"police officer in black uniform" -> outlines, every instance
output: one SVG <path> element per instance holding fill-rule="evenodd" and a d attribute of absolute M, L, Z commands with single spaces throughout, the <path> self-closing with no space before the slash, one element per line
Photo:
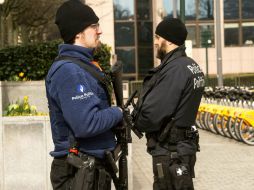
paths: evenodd
<path fill-rule="evenodd" d="M 150 70 L 148 75 L 144 78 L 143 88 L 140 94 L 137 106 L 133 113 L 136 127 L 141 131 L 146 133 L 147 141 L 147 150 L 153 159 L 153 169 L 154 177 L 153 190 L 193 190 L 194 167 L 196 160 L 196 153 L 198 149 L 198 134 L 194 125 L 196 116 L 204 88 L 204 75 L 199 66 L 194 60 L 186 56 L 184 43 L 187 36 L 187 31 L 185 26 L 179 19 L 173 18 L 166 18 L 158 24 L 155 33 L 154 45 L 157 50 L 157 58 L 161 59 L 161 64 L 157 67 Z"/>

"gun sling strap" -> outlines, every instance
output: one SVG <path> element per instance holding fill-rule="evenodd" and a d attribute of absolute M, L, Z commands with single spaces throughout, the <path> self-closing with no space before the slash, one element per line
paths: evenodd
<path fill-rule="evenodd" d="M 77 65 L 83 69 L 87 72 L 91 74 L 99 83 L 104 90 L 105 90 L 107 97 L 109 105 L 111 105 L 111 100 L 109 92 L 110 79 L 109 81 L 108 77 L 104 74 L 102 75 L 96 71 L 94 67 L 92 65 L 84 63 L 84 62 L 77 58 L 75 58 L 68 56 L 58 56 L 57 58 L 56 56 L 55 62 L 65 60 L 71 61 L 73 63 Z"/>
<path fill-rule="evenodd" d="M 94 67 L 91 65 L 87 64 L 80 60 L 79 59 L 68 56 L 59 56 L 53 61 L 55 62 L 64 60 L 69 61 L 77 65 L 83 69 L 87 72 L 91 74 L 98 82 L 105 91 L 106 93 L 109 105 L 111 105 L 111 100 L 108 87 L 110 85 L 109 80 L 105 75 L 102 75 L 96 71 Z M 71 148 L 75 147 L 78 148 L 79 144 L 71 128 L 69 127 L 68 127 L 71 132 L 69 137 L 70 147 Z M 62 66 L 60 66 L 56 69 L 58 69 Z"/>

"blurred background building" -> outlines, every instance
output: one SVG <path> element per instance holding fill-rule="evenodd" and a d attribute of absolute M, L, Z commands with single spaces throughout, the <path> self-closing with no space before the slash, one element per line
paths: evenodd
<path fill-rule="evenodd" d="M 192 57 L 200 64 L 204 71 L 206 71 L 206 53 L 205 48 L 208 47 L 208 70 L 209 74 L 217 74 L 216 53 L 216 31 L 215 33 L 216 22 L 220 22 L 222 27 L 220 32 L 221 36 L 222 54 L 223 74 L 238 73 L 247 73 L 254 72 L 254 1 L 244 0 L 220 0 L 220 10 L 215 9 L 214 0 L 185 0 L 185 22 L 187 26 L 188 34 L 188 40 L 192 40 Z M 158 22 L 165 16 L 176 17 L 180 17 L 180 0 L 140 0 L 136 1 L 132 0 L 127 1 L 123 0 L 114 0 L 114 5 L 115 51 L 118 56 L 125 64 L 125 70 L 126 76 L 140 78 L 142 78 L 144 74 L 155 62 L 154 60 L 153 39 L 154 30 Z M 221 20 L 215 21 L 215 15 L 217 11 L 220 11 L 221 16 Z"/>
<path fill-rule="evenodd" d="M 216 43 L 220 43 L 222 55 L 222 68 L 223 74 L 233 74 L 254 73 L 254 1 L 247 0 L 207 0 L 185 0 L 185 22 L 189 33 L 188 38 L 192 43 L 192 56 L 201 66 L 204 71 L 210 75 L 217 75 L 217 70 Z M 137 80 L 142 79 L 149 69 L 158 63 L 154 55 L 153 38 L 156 25 L 166 16 L 175 17 L 180 17 L 180 0 L 87 0 L 83 1 L 93 7 L 100 18 L 100 24 L 103 30 L 102 41 L 112 47 L 113 51 L 112 53 L 117 55 L 118 60 L 124 61 L 124 78 L 127 80 Z M 65 0 L 56 0 L 52 1 L 42 0 L 5 0 L 5 3 L 0 5 L 1 24 L 0 27 L 0 49 L 10 45 L 16 45 L 30 43 L 34 43 L 40 41 L 47 41 L 59 38 L 58 31 L 54 24 L 54 16 L 56 8 Z M 220 33 L 215 33 L 218 22 L 221 27 Z M 216 20 L 216 12 L 221 14 L 220 20 Z M 216 10 L 215 2 L 220 4 L 220 9 Z M 220 35 L 221 41 L 217 42 L 216 35 Z"/>

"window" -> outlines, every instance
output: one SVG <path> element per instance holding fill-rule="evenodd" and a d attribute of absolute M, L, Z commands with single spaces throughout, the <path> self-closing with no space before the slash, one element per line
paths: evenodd
<path fill-rule="evenodd" d="M 200 20 L 213 20 L 214 18 L 213 14 L 214 10 L 213 5 L 213 0 L 199 0 L 199 10 L 198 8 L 199 12 L 198 17 Z"/>
<path fill-rule="evenodd" d="M 199 28 L 199 39 L 201 47 L 207 47 L 207 46 L 209 47 L 214 46 L 214 26 L 212 25 L 200 25 Z"/>
<path fill-rule="evenodd" d="M 176 0 L 163 0 L 163 4 L 161 12 L 162 16 L 166 16 L 171 17 L 173 18 L 174 12 L 174 6 L 175 6 L 177 10 L 176 10 L 178 17 L 179 15 L 180 5 L 180 1 Z M 176 2 L 176 5 L 174 5 L 174 2 Z"/>
<path fill-rule="evenodd" d="M 153 41 L 153 35 L 154 37 L 152 26 L 152 22 L 150 22 L 138 21 L 137 25 L 138 29 L 138 44 L 142 46 L 151 46 Z"/>
<path fill-rule="evenodd" d="M 194 26 L 187 26 L 188 36 L 187 35 L 187 40 L 192 40 L 192 45 L 193 47 L 197 47 L 196 35 L 197 31 L 196 33 L 196 27 Z"/>
<path fill-rule="evenodd" d="M 196 9 L 196 3 L 195 1 L 197 0 L 187 0 L 189 1 L 185 1 L 185 17 L 186 21 L 189 20 L 196 20 L 196 14 L 197 16 Z"/>
<path fill-rule="evenodd" d="M 142 78 L 153 65 L 153 39 L 152 10 L 152 0 L 141 0 L 137 1 L 131 0 L 114 0 L 114 15 L 115 23 L 114 27 L 115 31 L 115 51 L 117 55 L 117 59 L 123 62 L 123 77 L 126 79 L 134 79 Z"/>
<path fill-rule="evenodd" d="M 127 0 L 129 1 L 123 0 L 114 0 L 114 16 L 115 20 L 134 20 L 134 4 L 133 0 Z"/>
<path fill-rule="evenodd" d="M 224 27 L 225 42 L 225 46 L 237 46 L 239 43 L 239 25 L 234 23 L 230 24 L 225 24 Z"/>
<path fill-rule="evenodd" d="M 118 22 L 116 23 L 115 24 L 115 45 L 118 46 L 133 46 L 135 45 L 134 38 L 134 23 L 132 22 Z"/>
<path fill-rule="evenodd" d="M 151 15 L 152 17 L 151 10 L 150 0 L 140 0 L 138 1 L 137 2 L 137 19 L 140 20 L 152 20 Z"/>
<path fill-rule="evenodd" d="M 135 58 L 136 54 L 135 49 L 135 26 L 134 5 L 134 1 L 132 0 L 127 1 L 123 0 L 114 0 L 114 15 L 115 23 L 114 27 L 115 35 L 115 51 L 117 55 L 117 59 L 123 62 L 123 72 L 126 73 L 135 75 L 136 70 L 135 63 Z"/>
<path fill-rule="evenodd" d="M 138 50 L 139 54 L 138 52 L 139 66 L 139 77 L 142 78 L 147 74 L 147 71 L 153 67 L 153 48 L 151 47 L 142 47 L 138 48 Z"/>
<path fill-rule="evenodd" d="M 246 0 L 224 0 L 224 30 L 225 46 L 253 46 L 254 40 L 254 1 Z"/>
<path fill-rule="evenodd" d="M 137 2 L 136 0 L 137 12 L 137 42 L 138 46 L 137 51 L 138 58 L 137 56 L 138 64 L 138 78 L 142 78 L 147 74 L 148 70 L 152 68 L 153 66 L 153 35 L 154 37 L 153 31 L 152 18 L 153 20 L 151 8 L 152 6 L 152 1 L 150 0 L 138 0 Z"/>
<path fill-rule="evenodd" d="M 224 0 L 224 19 L 239 19 L 239 0 Z"/>
<path fill-rule="evenodd" d="M 245 19 L 254 19 L 254 1 L 252 0 L 242 0 L 242 18 Z"/>
<path fill-rule="evenodd" d="M 118 59 L 122 61 L 123 63 L 123 69 L 124 73 L 134 73 L 136 72 L 135 65 L 135 49 L 133 48 L 126 48 L 122 49 L 118 48 L 117 50 L 116 48 L 116 53 L 118 57 Z"/>
<path fill-rule="evenodd" d="M 242 34 L 243 38 L 243 45 L 254 45 L 254 22 L 250 23 L 244 23 L 242 24 L 243 36 Z"/>

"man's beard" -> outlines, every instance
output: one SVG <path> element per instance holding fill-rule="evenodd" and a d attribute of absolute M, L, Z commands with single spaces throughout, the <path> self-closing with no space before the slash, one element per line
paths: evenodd
<path fill-rule="evenodd" d="M 166 48 L 166 41 L 164 41 L 163 43 L 162 41 L 161 47 L 158 47 L 157 52 L 157 56 L 156 57 L 161 60 L 165 57 L 167 53 Z"/>

